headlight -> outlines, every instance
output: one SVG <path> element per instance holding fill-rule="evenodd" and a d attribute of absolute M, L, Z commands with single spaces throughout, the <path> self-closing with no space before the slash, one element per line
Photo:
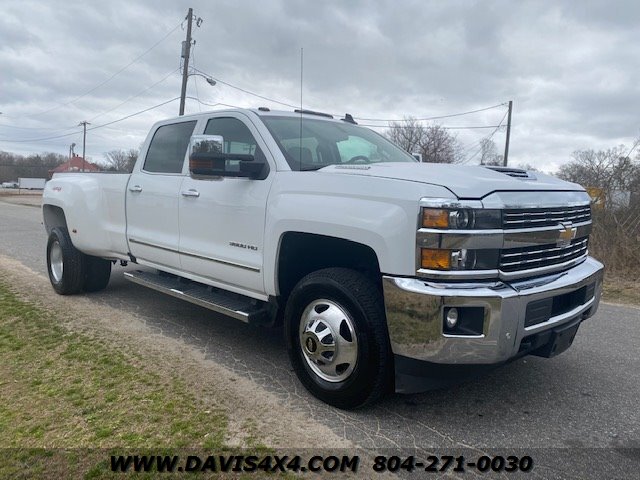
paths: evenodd
<path fill-rule="evenodd" d="M 416 273 L 421 276 L 436 275 L 449 275 L 453 278 L 465 278 L 466 272 L 472 278 L 474 274 L 479 278 L 486 278 L 497 273 L 502 243 L 502 210 L 486 208 L 480 200 L 459 200 L 443 198 L 423 198 L 420 202 L 420 213 L 416 241 L 417 250 L 416 261 Z"/>
<path fill-rule="evenodd" d="M 470 229 L 497 229 L 502 228 L 502 218 L 500 210 L 482 209 L 460 208 L 451 209 L 447 208 L 422 208 L 422 215 L 421 228 L 449 229 L 459 230 Z"/>
<path fill-rule="evenodd" d="M 454 210 L 449 213 L 449 222 L 452 228 L 459 229 L 473 228 L 474 220 L 474 211 L 470 209 L 463 209 L 459 210 Z"/>

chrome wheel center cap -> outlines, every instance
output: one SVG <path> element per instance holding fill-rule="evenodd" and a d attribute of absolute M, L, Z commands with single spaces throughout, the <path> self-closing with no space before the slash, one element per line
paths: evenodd
<path fill-rule="evenodd" d="M 357 342 L 354 325 L 348 312 L 336 303 L 330 300 L 320 299 L 309 304 L 303 313 L 299 333 L 299 341 L 302 352 L 308 365 L 317 376 L 326 381 L 333 382 L 339 382 L 345 380 L 354 370 L 358 354 Z"/>
<path fill-rule="evenodd" d="M 321 356 L 322 352 L 327 351 L 333 347 L 334 347 L 333 342 L 327 343 L 328 342 L 322 343 L 321 339 L 313 332 L 308 331 L 303 334 L 303 342 L 305 353 L 309 358 L 317 359 Z"/>
<path fill-rule="evenodd" d="M 314 353 L 317 349 L 317 339 L 315 339 L 311 336 L 308 336 L 305 342 L 305 344 L 306 348 L 309 353 Z"/>

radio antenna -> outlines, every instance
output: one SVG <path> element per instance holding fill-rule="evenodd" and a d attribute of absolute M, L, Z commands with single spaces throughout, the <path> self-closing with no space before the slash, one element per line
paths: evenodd
<path fill-rule="evenodd" d="M 298 152 L 299 160 L 299 170 L 302 171 L 302 165 L 301 167 L 302 159 L 302 144 L 303 122 L 303 49 L 301 46 L 300 53 L 300 122 L 299 145 L 299 154 Z"/>

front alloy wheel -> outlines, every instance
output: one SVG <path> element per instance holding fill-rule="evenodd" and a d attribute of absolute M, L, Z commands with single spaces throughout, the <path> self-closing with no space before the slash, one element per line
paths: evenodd
<path fill-rule="evenodd" d="M 387 330 L 385 313 L 380 289 L 366 276 L 359 272 L 344 268 L 328 268 L 310 273 L 298 282 L 289 296 L 285 312 L 285 332 L 290 359 L 299 380 L 314 396 L 327 403 L 343 409 L 351 409 L 374 403 L 388 391 L 393 379 L 393 360 Z"/>

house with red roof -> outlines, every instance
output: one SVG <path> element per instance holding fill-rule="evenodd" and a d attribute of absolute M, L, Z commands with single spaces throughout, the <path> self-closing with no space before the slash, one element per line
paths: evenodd
<path fill-rule="evenodd" d="M 101 167 L 88 161 L 83 161 L 83 157 L 76 155 L 66 162 L 49 171 L 49 178 L 51 178 L 54 173 L 69 172 L 82 172 L 84 167 L 84 172 L 95 172 L 102 171 Z"/>

